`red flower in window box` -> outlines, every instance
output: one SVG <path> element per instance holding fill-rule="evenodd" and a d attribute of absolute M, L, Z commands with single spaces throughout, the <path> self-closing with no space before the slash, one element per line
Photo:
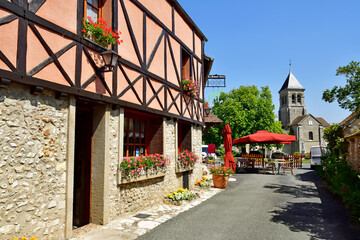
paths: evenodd
<path fill-rule="evenodd" d="M 184 77 L 182 80 L 182 87 L 185 93 L 186 94 L 192 98 L 195 99 L 197 99 L 199 94 L 199 88 L 198 83 L 197 81 L 193 81 L 193 79 L 191 78 Z"/>
<path fill-rule="evenodd" d="M 181 150 L 183 151 L 179 151 L 178 157 L 178 161 L 181 165 L 186 167 L 187 166 L 192 166 L 197 162 L 198 162 L 199 157 L 194 153 L 187 150 Z"/>
<path fill-rule="evenodd" d="M 166 156 L 158 154 L 150 154 L 152 155 L 145 156 L 129 157 L 125 157 L 122 161 L 120 165 L 123 170 L 128 174 L 136 174 L 145 171 L 145 172 L 149 170 L 161 168 L 165 169 L 168 164 L 170 163 L 170 159 L 166 154 Z M 142 164 L 137 164 L 139 163 L 144 163 Z"/>
<path fill-rule="evenodd" d="M 205 102 L 204 107 L 207 108 L 209 107 L 209 103 L 207 102 Z"/>
<path fill-rule="evenodd" d="M 106 48 L 111 44 L 115 44 L 117 43 L 119 44 L 123 42 L 123 40 L 120 40 L 120 36 L 118 36 L 122 33 L 118 31 L 113 31 L 112 28 L 107 26 L 107 22 L 104 19 L 100 18 L 95 22 L 90 18 L 92 17 L 88 17 L 87 20 L 84 17 L 83 24 L 83 30 L 82 28 L 83 37 L 89 39 Z"/>

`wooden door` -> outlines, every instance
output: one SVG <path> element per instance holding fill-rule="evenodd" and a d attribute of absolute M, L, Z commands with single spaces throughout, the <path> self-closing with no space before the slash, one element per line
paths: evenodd
<path fill-rule="evenodd" d="M 76 108 L 75 140 L 75 153 L 74 176 L 73 222 L 73 227 L 80 227 L 89 223 L 90 222 L 91 180 L 92 152 L 93 121 L 93 110 L 91 106 L 89 106 L 78 104 Z"/>

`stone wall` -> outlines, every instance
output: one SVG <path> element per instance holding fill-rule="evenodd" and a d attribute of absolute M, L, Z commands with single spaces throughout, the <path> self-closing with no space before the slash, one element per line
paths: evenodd
<path fill-rule="evenodd" d="M 30 94 L 30 88 L 21 85 L 13 84 L 7 89 L 0 89 L 0 192 L 0 236 L 9 239 L 24 236 L 31 237 L 35 236 L 39 239 L 59 239 L 64 238 L 65 218 L 65 195 L 66 173 L 68 100 L 56 100 L 54 92 L 44 91 L 41 95 L 35 96 Z"/>
<path fill-rule="evenodd" d="M 111 158 L 110 171 L 111 173 L 109 178 L 110 184 L 110 219 L 112 220 L 117 218 L 124 214 L 131 214 L 144 208 L 161 202 L 166 193 L 173 191 L 181 186 L 182 180 L 182 176 L 175 173 L 175 161 L 177 156 L 176 137 L 176 122 L 172 120 L 163 119 L 161 130 L 163 141 L 161 142 L 163 150 L 163 154 L 170 156 L 171 162 L 167 168 L 165 176 L 158 178 L 124 184 L 118 184 L 119 170 L 119 164 L 122 159 L 122 155 L 120 158 L 117 150 L 118 147 L 123 148 L 117 139 L 121 134 L 121 130 L 123 126 L 120 121 L 121 117 L 119 110 L 113 110 L 110 115 L 110 131 L 111 133 L 109 137 L 110 143 L 110 154 Z"/>
<path fill-rule="evenodd" d="M 199 158 L 199 163 L 195 165 L 190 181 L 190 186 L 193 187 L 196 181 L 201 179 L 202 177 L 202 167 L 200 163 L 202 162 L 202 126 L 197 125 L 193 125 L 192 128 L 192 135 L 191 133 L 192 139 L 192 150 Z"/>

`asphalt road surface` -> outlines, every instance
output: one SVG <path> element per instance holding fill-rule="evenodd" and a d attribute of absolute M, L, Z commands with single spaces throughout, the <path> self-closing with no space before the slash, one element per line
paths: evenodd
<path fill-rule="evenodd" d="M 286 176 L 280 175 L 266 175 L 255 173 L 235 174 L 236 182 L 230 182 L 226 191 L 218 194 L 199 205 L 171 219 L 138 238 L 142 240 L 146 239 L 157 240 L 192 239 L 200 240 L 219 239 L 284 239 L 288 240 L 305 239 L 332 239 L 336 240 L 349 239 L 360 239 L 360 230 L 359 225 L 350 224 L 350 220 L 340 201 L 325 189 L 322 182 L 316 175 L 315 171 L 308 169 L 296 169 L 294 177 L 288 172 Z"/>

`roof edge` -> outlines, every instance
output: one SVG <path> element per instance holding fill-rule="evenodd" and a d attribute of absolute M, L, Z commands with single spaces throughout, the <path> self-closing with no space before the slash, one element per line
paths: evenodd
<path fill-rule="evenodd" d="M 189 25 L 194 28 L 195 32 L 207 42 L 208 40 L 201 30 L 199 28 L 194 22 L 177 0 L 166 0 L 170 3 L 173 4 L 173 5 L 179 13 Z"/>

